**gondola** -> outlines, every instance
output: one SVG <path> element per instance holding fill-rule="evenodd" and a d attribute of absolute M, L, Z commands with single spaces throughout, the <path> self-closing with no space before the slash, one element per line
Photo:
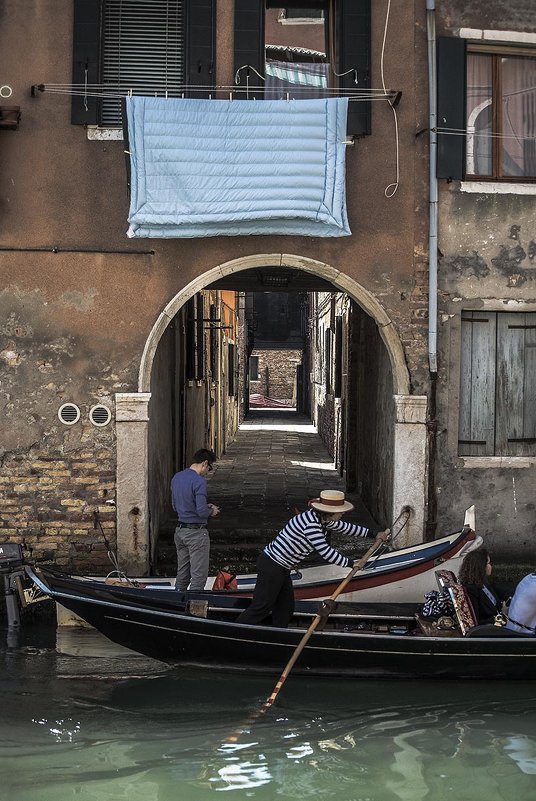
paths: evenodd
<path fill-rule="evenodd" d="M 344 601 L 389 601 L 393 599 L 410 602 L 419 602 L 425 593 L 435 586 L 434 571 L 439 564 L 457 573 L 464 557 L 468 552 L 481 546 L 483 541 L 469 526 L 433 541 L 374 555 L 347 586 L 344 593 Z M 328 598 L 347 573 L 347 568 L 329 564 L 323 564 L 318 566 L 306 567 L 291 573 L 295 596 L 297 600 Z M 250 596 L 254 588 L 256 573 L 236 576 L 236 588 L 224 590 L 236 596 Z M 146 578 L 135 578 L 134 583 L 155 589 L 174 589 L 174 579 Z M 210 576 L 204 589 L 212 589 L 215 577 Z M 126 577 L 114 579 L 127 582 Z"/>
<path fill-rule="evenodd" d="M 167 663 L 226 671 L 256 671 L 276 675 L 285 666 L 322 603 L 313 601 L 297 602 L 295 614 L 288 630 L 266 625 L 244 625 L 236 621 L 237 615 L 248 603 L 247 599 L 213 593 L 182 593 L 172 590 L 156 590 L 111 585 L 79 579 L 46 567 L 26 567 L 28 576 L 41 591 L 72 611 L 113 641 L 137 652 Z M 429 678 L 528 679 L 536 676 L 536 636 L 515 634 L 496 626 L 474 627 L 464 636 L 456 629 L 428 634 L 419 626 L 418 607 L 414 604 L 356 604 L 341 602 L 322 622 L 309 639 L 292 672 L 311 676 L 397 678 Z"/>

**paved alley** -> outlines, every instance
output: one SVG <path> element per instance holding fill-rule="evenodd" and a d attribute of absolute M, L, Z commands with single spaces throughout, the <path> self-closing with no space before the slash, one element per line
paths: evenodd
<path fill-rule="evenodd" d="M 209 501 L 221 507 L 220 515 L 209 522 L 211 541 L 211 569 L 230 563 L 235 571 L 250 570 L 259 551 L 283 526 L 292 515 L 307 508 L 308 501 L 319 494 L 322 489 L 345 489 L 344 480 L 335 469 L 332 460 L 310 419 L 290 409 L 257 409 L 250 412 L 240 428 L 234 441 L 216 464 L 213 475 L 209 479 Z M 345 516 L 345 520 L 372 526 L 376 524 L 355 494 L 348 493 L 347 497 L 356 507 L 354 511 Z M 160 549 L 163 572 L 173 573 L 174 551 L 168 536 L 164 540 Z"/>

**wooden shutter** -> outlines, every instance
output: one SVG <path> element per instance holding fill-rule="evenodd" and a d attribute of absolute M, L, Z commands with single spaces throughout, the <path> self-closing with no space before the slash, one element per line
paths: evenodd
<path fill-rule="evenodd" d="M 343 363 L 342 359 L 343 353 L 343 318 L 339 315 L 336 319 L 335 328 L 335 346 L 334 369 L 335 376 L 334 381 L 334 395 L 336 398 L 340 398 L 342 394 L 342 371 Z"/>
<path fill-rule="evenodd" d="M 101 16 L 101 0 L 74 0 L 73 45 L 73 57 L 72 84 L 77 85 L 77 90 L 83 90 L 84 83 L 98 84 L 100 80 L 100 38 Z M 85 98 L 81 95 L 73 95 L 71 105 L 71 122 L 78 125 L 97 124 L 98 120 L 98 100 L 94 97 Z"/>
<path fill-rule="evenodd" d="M 185 378 L 188 380 L 193 380 L 197 377 L 196 372 L 197 367 L 196 330 L 195 299 L 191 297 L 187 302 L 186 307 L 184 336 L 185 334 Z"/>
<path fill-rule="evenodd" d="M 234 72 L 246 65 L 252 67 L 264 77 L 265 69 L 264 42 L 264 0 L 235 0 L 234 23 Z M 248 83 L 250 87 L 257 87 L 257 92 L 263 85 L 263 81 L 250 69 Z M 240 70 L 240 86 L 246 86 L 246 70 Z"/>
<path fill-rule="evenodd" d="M 497 343 L 496 429 L 496 454 L 513 456 L 532 455 L 536 453 L 536 313 L 498 313 Z"/>
<path fill-rule="evenodd" d="M 237 368 L 236 357 L 236 345 L 232 343 L 228 343 L 228 396 L 236 396 L 236 372 Z"/>
<path fill-rule="evenodd" d="M 461 330 L 461 360 L 459 422 L 459 455 L 493 455 L 495 447 L 495 385 L 496 363 L 496 313 L 490 312 L 463 311 L 462 315 Z"/>
<path fill-rule="evenodd" d="M 440 37 L 438 41 L 438 85 L 437 89 L 438 103 L 437 125 L 439 129 L 443 128 L 464 131 L 466 127 L 466 44 L 464 39 L 456 38 Z M 466 140 L 465 135 L 438 132 L 438 143 L 437 177 L 452 180 L 463 180 L 465 176 L 466 160 L 465 162 Z"/>
<path fill-rule="evenodd" d="M 204 298 L 203 293 L 198 293 L 196 296 L 196 330 L 195 334 L 196 338 L 196 379 L 202 379 L 205 375 L 205 348 L 204 325 Z"/>
<path fill-rule="evenodd" d="M 336 27 L 338 43 L 336 65 L 336 73 L 342 73 L 356 68 L 358 75 L 358 85 L 355 84 L 353 74 L 346 75 L 338 79 L 340 88 L 354 89 L 370 88 L 371 84 L 371 5 L 370 0 L 341 0 L 335 5 L 338 9 L 338 17 L 336 21 Z M 364 101 L 355 102 L 349 101 L 347 133 L 355 136 L 369 135 L 371 131 L 371 101 Z"/>
<path fill-rule="evenodd" d="M 187 83 L 192 86 L 206 86 L 213 87 L 215 83 L 215 33 L 216 19 L 215 0 L 196 0 L 187 4 Z M 196 92 L 190 91 L 188 95 L 193 96 Z M 198 95 L 206 97 L 206 92 Z"/>
<path fill-rule="evenodd" d="M 327 328 L 324 335 L 325 343 L 324 347 L 325 367 L 325 389 L 327 394 L 331 394 L 332 390 L 332 371 L 333 367 L 332 362 L 332 334 L 331 329 Z"/>

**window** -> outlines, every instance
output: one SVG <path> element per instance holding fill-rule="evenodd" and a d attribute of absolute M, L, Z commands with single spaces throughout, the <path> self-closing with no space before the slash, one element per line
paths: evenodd
<path fill-rule="evenodd" d="M 443 37 L 438 40 L 438 177 L 461 180 L 469 176 L 473 179 L 514 182 L 526 182 L 536 179 L 536 49 L 510 46 L 469 45 L 462 39 Z"/>
<path fill-rule="evenodd" d="M 264 96 L 269 99 L 284 98 L 310 98 L 326 96 L 328 87 L 334 84 L 335 76 L 330 59 L 327 20 L 321 3 L 317 9 L 308 9 L 295 7 L 277 8 L 270 7 L 266 9 L 265 20 L 265 33 Z"/>
<path fill-rule="evenodd" d="M 491 179 L 524 180 L 536 177 L 536 52 L 532 56 L 514 54 L 506 49 L 503 53 L 471 52 L 467 53 L 467 72 L 466 117 L 467 121 L 466 176 Z"/>
<path fill-rule="evenodd" d="M 289 6 L 280 10 L 278 21 L 283 24 L 287 23 L 314 24 L 321 22 L 324 18 L 324 12 L 322 8 L 306 8 L 293 6 Z"/>
<path fill-rule="evenodd" d="M 152 0 L 150 4 L 136 0 L 104 0 L 102 10 L 102 43 L 101 82 L 111 92 L 123 94 L 131 89 L 136 94 L 151 94 L 155 92 L 167 92 L 172 96 L 178 96 L 185 81 L 184 0 Z M 115 98 L 103 98 L 101 104 L 101 126 L 121 126 L 121 109 L 120 100 Z"/>
<path fill-rule="evenodd" d="M 297 0 L 291 5 L 283 5 L 280 0 L 235 0 L 235 74 L 238 70 L 241 87 L 247 83 L 256 96 L 264 93 L 266 97 L 278 97 L 282 95 L 317 97 L 325 94 L 328 87 L 344 89 L 370 88 L 371 0 Z M 370 101 L 350 102 L 348 114 L 348 135 L 365 135 L 371 133 L 371 118 Z"/>
<path fill-rule="evenodd" d="M 73 82 L 80 90 L 73 98 L 71 120 L 73 124 L 103 125 L 108 127 L 121 126 L 120 97 L 132 90 L 134 94 L 151 94 L 156 92 L 162 96 L 178 96 L 184 92 L 183 85 L 209 87 L 214 85 L 215 0 L 78 0 L 74 0 L 73 59 Z"/>
<path fill-rule="evenodd" d="M 536 454 L 536 312 L 518 313 L 463 311 L 461 325 L 461 363 L 459 437 L 459 454 L 474 456 L 524 456 Z"/>
<path fill-rule="evenodd" d="M 251 381 L 256 381 L 260 380 L 259 377 L 259 356 L 250 356 L 249 363 L 249 377 Z"/>

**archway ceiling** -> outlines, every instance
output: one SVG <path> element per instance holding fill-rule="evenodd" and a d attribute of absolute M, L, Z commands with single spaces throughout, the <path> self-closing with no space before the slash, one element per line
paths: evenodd
<path fill-rule="evenodd" d="M 314 274 L 301 270 L 287 269 L 275 266 L 268 266 L 260 268 L 255 268 L 238 271 L 221 278 L 205 287 L 206 289 L 229 290 L 248 292 L 267 292 L 282 291 L 286 292 L 321 291 L 341 291 L 330 282 Z"/>

